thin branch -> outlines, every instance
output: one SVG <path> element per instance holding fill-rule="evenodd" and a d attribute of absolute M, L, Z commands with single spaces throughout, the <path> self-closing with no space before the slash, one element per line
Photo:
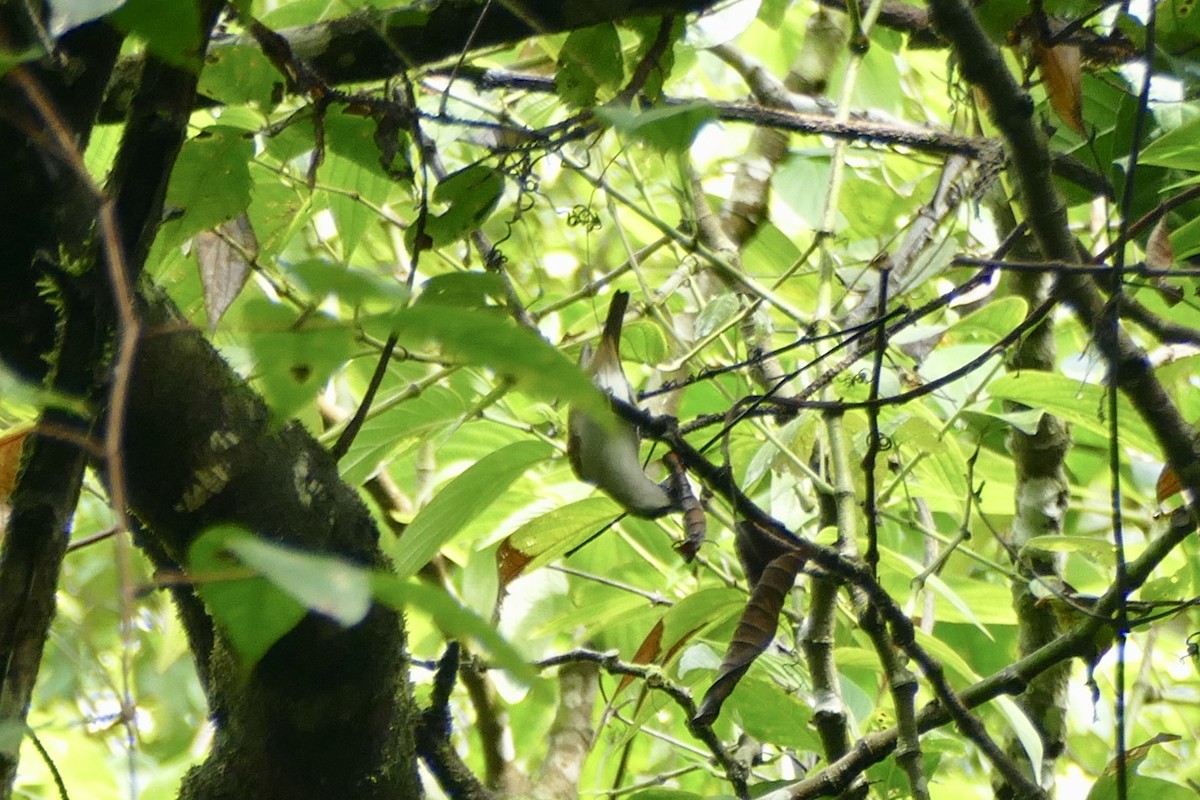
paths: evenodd
<path fill-rule="evenodd" d="M 610 674 L 631 676 L 641 679 L 649 689 L 664 692 L 683 712 L 689 732 L 706 746 L 723 769 L 737 796 L 743 800 L 749 797 L 746 781 L 748 771 L 745 766 L 733 758 L 710 727 L 697 724 L 693 721 L 697 712 L 697 707 L 688 689 L 666 678 L 659 668 L 652 666 L 643 666 L 621 661 L 617 652 L 601 652 L 582 649 L 577 649 L 538 661 L 534 665 L 539 669 L 546 669 L 564 664 L 587 662 L 596 664 Z"/>

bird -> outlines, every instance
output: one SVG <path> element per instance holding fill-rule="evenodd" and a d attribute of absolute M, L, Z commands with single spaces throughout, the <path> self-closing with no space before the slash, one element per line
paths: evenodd
<path fill-rule="evenodd" d="M 614 415 L 611 420 L 599 420 L 584 411 L 573 408 L 568 412 L 568 457 L 573 471 L 580 480 L 595 485 L 631 515 L 651 520 L 677 510 L 677 505 L 667 491 L 644 473 L 639 452 L 640 435 L 635 425 Z M 620 336 L 630 295 L 624 291 L 617 291 L 613 295 L 600 341 L 594 352 L 585 345 L 580 364 L 598 387 L 610 396 L 630 405 L 636 405 L 633 390 L 622 368 L 620 356 Z"/>

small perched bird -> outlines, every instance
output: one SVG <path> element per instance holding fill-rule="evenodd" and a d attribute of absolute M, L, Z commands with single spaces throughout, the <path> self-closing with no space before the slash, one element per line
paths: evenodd
<path fill-rule="evenodd" d="M 639 435 L 635 426 L 618 417 L 606 426 L 584 412 L 571 409 L 568 416 L 568 455 L 573 471 L 579 479 L 595 485 L 632 515 L 645 518 L 655 518 L 675 510 L 675 504 L 666 490 L 648 477 L 643 470 L 639 453 Z M 629 297 L 627 292 L 619 291 L 613 294 L 600 343 L 593 354 L 586 345 L 580 363 L 601 390 L 626 403 L 635 404 L 634 394 L 622 368 L 619 351 L 621 331 Z"/>

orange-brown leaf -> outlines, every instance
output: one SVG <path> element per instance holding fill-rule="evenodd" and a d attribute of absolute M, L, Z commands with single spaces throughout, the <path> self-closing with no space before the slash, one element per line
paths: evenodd
<path fill-rule="evenodd" d="M 1037 43 L 1035 50 L 1043 83 L 1051 105 L 1062 120 L 1073 130 L 1081 136 L 1086 136 L 1082 113 L 1081 57 L 1080 49 L 1077 45 L 1061 44 L 1049 48 Z"/>
<path fill-rule="evenodd" d="M 632 663 L 643 665 L 653 663 L 658 657 L 661 652 L 661 648 L 664 625 L 661 618 L 652 628 L 641 644 L 631 660 Z M 625 675 L 619 683 L 614 693 L 613 700 L 636 678 L 632 675 Z"/>
<path fill-rule="evenodd" d="M 33 429 L 31 425 L 19 425 L 0 434 L 0 502 L 7 502 L 15 486 L 22 448 L 26 437 Z"/>
<path fill-rule="evenodd" d="M 510 541 L 511 537 L 506 537 L 500 544 L 496 552 L 496 556 L 499 590 L 502 595 L 508 585 L 520 575 L 528 564 L 532 561 L 533 556 L 520 550 L 512 545 Z"/>
<path fill-rule="evenodd" d="M 1181 492 L 1183 488 L 1179 480 L 1177 475 L 1171 466 L 1168 464 L 1163 467 L 1156 485 L 1156 496 L 1159 503 Z"/>
<path fill-rule="evenodd" d="M 789 551 L 771 561 L 756 584 L 737 626 L 716 679 L 703 698 L 694 720 L 698 725 L 710 725 L 717 717 L 721 707 L 753 662 L 767 647 L 774 637 L 784 602 L 804 561 L 804 557 L 795 551 Z"/>

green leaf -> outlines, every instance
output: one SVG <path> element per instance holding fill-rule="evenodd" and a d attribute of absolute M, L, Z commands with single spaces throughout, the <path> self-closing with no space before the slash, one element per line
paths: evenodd
<path fill-rule="evenodd" d="M 255 375 L 278 423 L 282 424 L 313 400 L 333 372 L 350 358 L 356 346 L 353 332 L 346 326 L 322 314 L 301 316 L 292 310 L 260 298 L 250 298 L 241 305 L 242 326 L 247 332 L 247 339 L 256 361 Z"/>
<path fill-rule="evenodd" d="M 1043 762 L 1043 745 L 1041 736 L 1025 713 L 1011 697 L 1001 696 L 994 701 L 1008 722 L 1011 729 L 1022 745 L 1029 759 L 1035 773 L 1040 769 Z"/>
<path fill-rule="evenodd" d="M 1111 558 L 1114 552 L 1114 547 L 1111 542 L 1103 538 L 1091 536 L 1060 534 L 1031 537 L 1026 543 L 1025 547 L 1048 552 L 1061 552 L 1066 553 L 1079 552 Z"/>
<path fill-rule="evenodd" d="M 603 23 L 595 26 L 571 31 L 559 53 L 555 81 L 558 94 L 566 102 L 579 107 L 588 107 L 595 104 L 598 91 L 602 89 L 615 93 L 625 78 L 620 39 L 615 26 L 610 23 Z"/>
<path fill-rule="evenodd" d="M 531 466 L 546 461 L 552 453 L 550 446 L 540 441 L 520 441 L 485 456 L 438 491 L 431 502 L 419 512 L 398 542 L 393 555 L 397 575 L 401 578 L 411 577 L 466 525 L 486 508 Z"/>
<path fill-rule="evenodd" d="M 598 118 L 618 131 L 655 149 L 668 153 L 681 153 L 689 149 L 702 125 L 716 118 L 716 110 L 711 104 L 698 102 L 663 107 L 640 113 L 624 108 L 608 107 L 596 109 L 594 113 Z"/>
<path fill-rule="evenodd" d="M 696 318 L 694 324 L 696 339 L 702 339 L 720 329 L 734 317 L 740 309 L 740 304 L 737 297 L 733 293 L 725 292 L 715 297 L 702 308 Z"/>
<path fill-rule="evenodd" d="M 31 45 L 24 50 L 17 52 L 12 52 L 5 50 L 0 50 L 0 77 L 2 77 L 10 70 L 14 67 L 25 62 L 34 61 L 42 57 L 45 51 L 40 47 L 36 45 Z"/>
<path fill-rule="evenodd" d="M 252 534 L 244 528 L 232 525 L 218 525 L 208 529 L 195 540 L 189 549 L 188 564 L 189 575 L 196 581 L 196 590 L 209 612 L 225 633 L 246 670 L 252 668 L 275 642 L 295 627 L 306 614 L 305 607 L 270 581 L 261 577 L 247 577 L 242 566 L 230 556 L 228 548 L 230 542 L 252 540 Z"/>
<path fill-rule="evenodd" d="M 820 744 L 811 725 L 812 715 L 811 707 L 789 694 L 778 684 L 760 679 L 753 672 L 738 684 L 724 706 L 724 712 L 737 721 L 747 734 L 762 742 L 768 742 L 783 748 L 792 748 L 803 751 L 819 751 Z"/>
<path fill-rule="evenodd" d="M 466 364 L 488 368 L 503 376 L 514 380 L 520 389 L 540 399 L 564 401 L 602 419 L 610 413 L 607 400 L 579 368 L 534 332 L 518 326 L 510 320 L 495 314 L 430 304 L 416 306 L 398 312 L 393 319 L 393 326 L 404 346 L 413 347 L 423 340 L 435 340 L 448 353 Z"/>
<path fill-rule="evenodd" d="M 123 7 L 109 17 L 115 24 L 128 32 L 136 35 L 145 41 L 148 51 L 166 63 L 198 73 L 201 66 L 201 25 L 199 13 L 195 0 L 127 0 Z"/>
<path fill-rule="evenodd" d="M 1196 217 L 1185 223 L 1170 236 L 1170 241 L 1177 260 L 1190 258 L 1200 252 L 1200 217 Z"/>
<path fill-rule="evenodd" d="M 677 789 L 661 788 L 654 788 L 635 792 L 629 796 L 629 800 L 704 800 L 704 796 L 695 793 Z"/>
<path fill-rule="evenodd" d="M 1137 800 L 1195 800 L 1196 796 L 1195 790 L 1161 778 L 1133 773 L 1128 776 L 1127 797 Z M 1118 796 L 1116 775 L 1105 772 L 1093 785 L 1087 796 L 1087 800 L 1117 800 Z"/>
<path fill-rule="evenodd" d="M 536 676 L 533 669 L 513 646 L 497 633 L 494 627 L 472 611 L 460 605 L 444 591 L 395 576 L 376 573 L 371 578 L 372 591 L 378 601 L 406 614 L 414 611 L 428 615 L 448 638 L 471 638 L 485 648 L 495 662 L 520 681 L 529 682 Z"/>
<path fill-rule="evenodd" d="M 179 243 L 202 231 L 212 229 L 244 212 L 250 203 L 251 181 L 248 164 L 253 154 L 253 141 L 242 130 L 225 126 L 215 126 L 206 129 L 185 143 L 171 175 L 166 201 L 168 207 L 182 210 L 182 215 L 164 226 L 164 232 L 168 234 L 172 243 Z"/>
<path fill-rule="evenodd" d="M 1006 297 L 989 302 L 949 327 L 946 333 L 947 337 L 962 337 L 981 338 L 989 342 L 995 341 L 1014 330 L 1026 317 L 1028 303 L 1021 297 Z"/>
<path fill-rule="evenodd" d="M 621 358 L 652 366 L 660 364 L 665 361 L 669 352 L 669 345 L 661 327 L 654 321 L 638 321 L 623 327 L 621 338 Z"/>
<path fill-rule="evenodd" d="M 199 81 L 198 92 L 228 106 L 252 103 L 264 109 L 274 106 L 274 97 L 282 95 L 285 79 L 258 46 L 246 44 L 235 45 L 228 44 L 211 50 L 206 59 L 205 65 Z"/>
<path fill-rule="evenodd" d="M 299 551 L 257 538 L 233 537 L 225 543 L 225 548 L 236 555 L 243 564 L 250 567 L 309 609 L 329 617 L 345 627 L 353 626 L 365 617 L 371 606 L 371 589 L 367 571 L 341 558 Z"/>
<path fill-rule="evenodd" d="M 423 284 L 422 291 L 417 300 L 417 304 L 431 304 L 455 306 L 471 309 L 494 309 L 504 301 L 504 282 L 502 277 L 495 273 L 469 271 L 467 272 L 453 272 L 431 278 Z"/>
<path fill-rule="evenodd" d="M 461 396 L 445 386 L 431 386 L 419 394 L 369 417 L 338 466 L 343 480 L 353 486 L 360 485 L 386 461 L 396 454 L 407 450 L 464 413 L 468 406 Z"/>
<path fill-rule="evenodd" d="M 976 616 L 969 604 L 952 588 L 936 574 L 929 574 L 924 579 L 926 587 L 930 589 L 938 596 L 942 598 L 957 610 L 964 620 L 975 626 L 988 639 L 994 641 L 993 635 L 981 622 Z M 898 552 L 885 548 L 880 549 L 891 562 L 906 565 L 908 573 L 915 577 L 926 570 L 922 565 Z"/>
<path fill-rule="evenodd" d="M 519 575 L 531 572 L 551 562 L 616 518 L 620 513 L 620 507 L 606 497 L 592 497 L 559 507 L 526 523 L 507 537 L 501 545 L 501 587 Z"/>
<path fill-rule="evenodd" d="M 296 278 L 312 296 L 311 301 L 318 305 L 331 294 L 346 304 L 356 305 L 371 301 L 377 301 L 390 309 L 403 304 L 409 293 L 407 287 L 393 278 L 327 261 L 315 259 L 309 259 L 286 267 L 288 273 Z"/>
<path fill-rule="evenodd" d="M 482 164 L 475 164 L 451 174 L 439 182 L 432 195 L 433 202 L 450 204 L 445 211 L 427 216 L 423 231 L 415 222 L 406 232 L 406 242 L 412 250 L 436 249 L 452 243 L 482 226 L 497 204 L 504 190 L 504 176 L 500 171 Z M 415 238 L 423 233 L 428 238 L 419 242 Z"/>
<path fill-rule="evenodd" d="M 1109 423 L 1104 417 L 1108 407 L 1104 388 L 1054 373 L 1025 370 L 998 377 L 989 384 L 988 392 L 995 398 L 1018 402 L 1030 407 L 1044 410 L 1107 439 L 1109 435 Z M 1151 455 L 1159 455 L 1160 449 L 1148 427 L 1125 397 L 1118 398 L 1118 431 L 1121 443 Z"/>
<path fill-rule="evenodd" d="M 1178 127 L 1147 145 L 1141 152 L 1138 159 L 1139 163 L 1160 166 L 1194 172 L 1200 172 L 1200 149 L 1195 144 L 1200 137 L 1200 118 L 1196 118 Z"/>

